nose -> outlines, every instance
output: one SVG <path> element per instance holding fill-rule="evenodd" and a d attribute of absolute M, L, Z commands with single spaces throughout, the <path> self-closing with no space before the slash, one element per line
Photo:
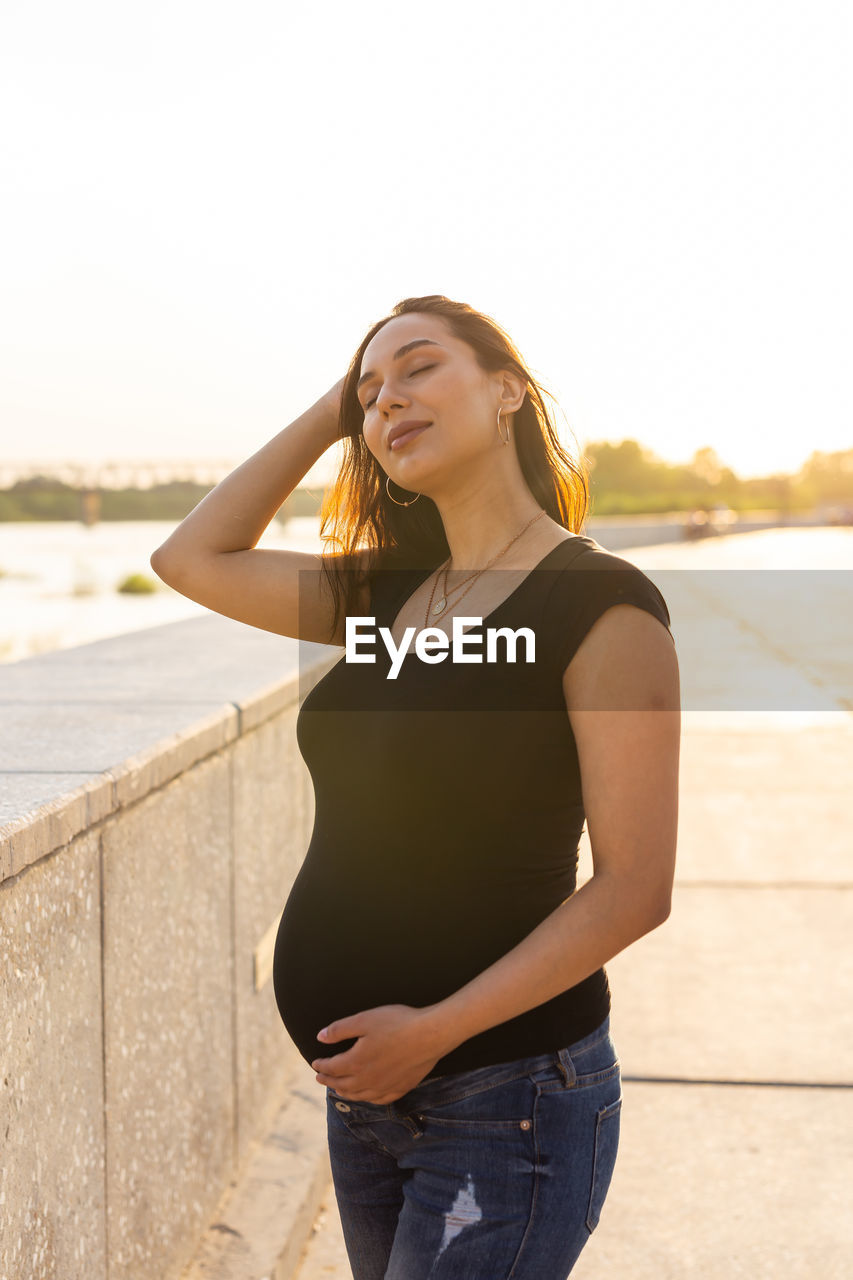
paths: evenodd
<path fill-rule="evenodd" d="M 377 407 L 381 413 L 386 413 L 393 408 L 399 408 L 409 402 L 399 388 L 394 386 L 393 379 L 383 383 L 381 388 L 376 398 Z"/>

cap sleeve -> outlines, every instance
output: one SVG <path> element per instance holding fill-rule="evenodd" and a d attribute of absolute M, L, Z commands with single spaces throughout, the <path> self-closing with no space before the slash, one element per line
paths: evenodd
<path fill-rule="evenodd" d="M 639 569 L 622 558 L 602 550 L 585 552 L 569 565 L 557 571 L 550 591 L 546 613 L 549 651 L 561 675 L 569 664 L 592 626 L 607 610 L 615 605 L 628 603 L 645 610 L 658 619 L 670 634 L 671 618 L 664 598 L 655 584 Z"/>

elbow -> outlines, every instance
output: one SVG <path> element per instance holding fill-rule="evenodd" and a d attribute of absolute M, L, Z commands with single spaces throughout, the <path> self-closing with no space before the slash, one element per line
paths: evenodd
<path fill-rule="evenodd" d="M 174 586 L 177 575 L 174 563 L 164 553 L 162 547 L 158 547 L 149 558 L 149 564 L 155 575 L 168 585 Z"/>
<path fill-rule="evenodd" d="M 618 895 L 614 897 L 611 908 L 613 921 L 618 920 L 618 931 L 623 940 L 620 948 L 635 942 L 664 924 L 671 914 L 671 896 L 667 893 L 651 893 L 640 890 L 626 892 L 621 886 Z"/>
<path fill-rule="evenodd" d="M 614 919 L 620 919 L 620 928 L 634 941 L 657 928 L 669 919 L 672 907 L 673 879 L 670 874 L 652 876 L 645 874 L 626 876 L 605 874 L 601 875 L 602 891 L 609 897 L 609 907 Z M 593 882 L 599 877 L 594 875 Z"/>
<path fill-rule="evenodd" d="M 159 548 L 152 553 L 149 559 L 149 563 L 150 567 L 157 577 L 161 578 L 164 582 L 165 580 L 163 569 L 163 561 L 161 549 Z"/>
<path fill-rule="evenodd" d="M 647 892 L 637 892 L 625 900 L 626 927 L 635 941 L 656 929 L 666 922 L 671 913 L 671 894 L 667 891 L 651 893 Z"/>
<path fill-rule="evenodd" d="M 659 903 L 659 908 L 655 927 L 666 922 L 670 915 L 672 906 L 671 897 L 671 893 L 669 893 L 664 900 Z"/>
<path fill-rule="evenodd" d="M 671 913 L 671 891 L 656 897 L 649 902 L 644 916 L 647 923 L 644 933 L 651 932 L 666 922 Z"/>

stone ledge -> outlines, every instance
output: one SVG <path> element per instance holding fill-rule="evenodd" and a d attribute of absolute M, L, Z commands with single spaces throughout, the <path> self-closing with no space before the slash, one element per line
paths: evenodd
<path fill-rule="evenodd" d="M 208 716 L 184 730 L 154 744 L 148 749 L 128 758 L 120 764 L 105 771 L 106 776 L 114 780 L 116 808 L 121 808 L 131 804 L 185 772 L 202 759 L 219 751 L 239 736 L 239 713 L 235 707 L 227 707 Z"/>
<path fill-rule="evenodd" d="M 179 621 L 0 666 L 0 703 L 8 729 L 0 761 L 0 882 L 15 875 L 122 808 L 132 804 L 294 704 L 341 655 L 335 647 L 302 643 L 215 615 Z"/>
<path fill-rule="evenodd" d="M 0 881 L 16 874 L 51 852 L 70 843 L 76 836 L 113 811 L 116 807 L 114 780 L 106 775 L 96 776 L 69 790 L 72 774 L 2 774 L 5 778 L 4 791 L 9 792 L 9 799 L 3 807 L 8 809 L 14 801 L 13 788 L 17 792 L 24 810 L 21 815 L 0 827 Z M 42 801 L 33 798 L 33 793 L 50 789 L 52 784 L 58 788 L 57 793 Z M 2 852 L 4 846 L 8 849 L 8 858 Z"/>
<path fill-rule="evenodd" d="M 290 1081 L 288 1093 L 265 1136 L 256 1142 L 237 1182 L 227 1189 L 190 1265 L 181 1274 L 180 1280 L 290 1280 L 295 1272 L 331 1179 L 326 1140 L 326 1093 L 315 1081 L 310 1067 L 300 1061 Z"/>

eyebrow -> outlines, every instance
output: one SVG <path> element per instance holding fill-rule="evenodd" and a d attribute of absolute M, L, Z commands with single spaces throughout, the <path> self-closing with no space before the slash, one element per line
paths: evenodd
<path fill-rule="evenodd" d="M 400 348 L 392 357 L 394 361 L 398 360 L 413 349 L 423 345 L 441 345 L 429 339 L 422 338 L 411 341 Z M 368 371 L 361 376 L 356 387 L 356 391 L 360 390 L 363 384 L 369 380 L 378 376 L 374 371 Z"/>

